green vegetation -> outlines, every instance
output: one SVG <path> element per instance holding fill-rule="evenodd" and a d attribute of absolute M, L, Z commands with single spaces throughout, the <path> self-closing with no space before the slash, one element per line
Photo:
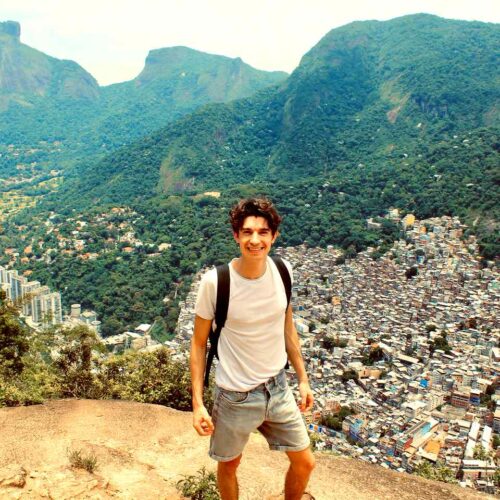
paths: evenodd
<path fill-rule="evenodd" d="M 46 397 L 50 397 L 53 393 L 53 385 L 56 377 L 43 361 L 44 352 L 43 345 L 39 338 L 34 338 L 31 332 L 19 317 L 19 305 L 13 305 L 8 302 L 3 289 L 0 293 L 0 406 L 14 406 L 22 404 L 33 404 L 40 403 Z"/>
<path fill-rule="evenodd" d="M 492 445 L 495 450 L 497 450 L 499 447 L 500 449 L 500 435 L 496 434 L 494 434 L 493 437 Z"/>
<path fill-rule="evenodd" d="M 350 380 L 354 380 L 354 381 L 358 380 L 358 375 L 356 371 L 352 369 L 349 369 L 344 371 L 341 377 L 342 382 L 346 383 L 346 382 Z"/>
<path fill-rule="evenodd" d="M 341 340 L 337 337 L 326 336 L 323 340 L 322 344 L 324 349 L 332 350 L 336 347 L 339 347 L 344 348 L 347 346 L 347 342 Z"/>
<path fill-rule="evenodd" d="M 92 474 L 98 469 L 98 464 L 97 457 L 92 453 L 86 454 L 81 450 L 68 450 L 68 456 L 71 466 L 75 468 L 79 468 L 83 469 Z"/>
<path fill-rule="evenodd" d="M 182 479 L 177 482 L 176 486 L 179 492 L 186 498 L 193 500 L 220 500 L 220 495 L 218 491 L 215 472 L 208 472 L 204 467 L 197 471 L 197 475 L 185 475 Z"/>
<path fill-rule="evenodd" d="M 324 441 L 320 434 L 313 432 L 308 432 L 309 436 L 311 449 L 314 451 L 318 451 L 318 444 L 323 442 Z"/>
<path fill-rule="evenodd" d="M 363 364 L 367 366 L 371 366 L 376 362 L 380 361 L 384 358 L 383 351 L 379 346 L 375 346 L 375 347 L 369 349 L 368 353 L 364 355 L 362 360 Z"/>
<path fill-rule="evenodd" d="M 165 347 L 151 352 L 130 351 L 120 356 L 105 354 L 105 350 L 93 331 L 83 326 L 68 328 L 53 328 L 36 333 L 23 325 L 19 317 L 19 310 L 8 303 L 4 295 L 0 304 L 0 406 L 13 406 L 39 403 L 46 399 L 66 397 L 131 400 L 148 403 L 160 404 L 181 410 L 191 410 L 191 389 L 190 372 L 185 362 L 174 361 Z M 206 391 L 206 406 L 210 409 L 213 403 L 210 391 Z"/>
<path fill-rule="evenodd" d="M 90 165 L 99 158 L 161 127 L 210 102 L 225 102 L 253 94 L 256 90 L 281 82 L 287 75 L 282 72 L 267 72 L 254 69 L 239 59 L 207 54 L 183 46 L 154 50 L 149 53 L 143 71 L 133 80 L 100 88 L 95 79 L 75 62 L 58 60 L 21 43 L 18 34 L 5 31 L 1 22 L 0 29 L 0 52 L 2 56 L 0 68 L 3 78 L 0 90 L 0 147 L 12 144 L 18 147 L 25 146 L 34 161 L 42 163 L 49 161 L 48 169 L 61 168 L 68 170 L 77 165 L 77 170 L 68 175 L 81 175 L 82 164 Z M 2 156 L 0 158 L 0 176 L 16 175 L 20 157 Z M 39 149 L 41 144 L 56 142 L 59 146 L 54 154 L 48 157 L 43 147 L 35 156 L 31 151 Z"/>
<path fill-rule="evenodd" d="M 438 336 L 431 342 L 430 343 L 429 347 L 431 355 L 432 356 L 435 350 L 441 350 L 445 352 L 445 353 L 449 353 L 451 351 L 451 347 L 448 342 L 447 337 L 447 333 L 443 332 Z"/>
<path fill-rule="evenodd" d="M 414 473 L 419 476 L 429 479 L 435 480 L 448 483 L 456 483 L 458 482 L 453 471 L 439 460 L 435 465 L 425 460 L 416 465 Z"/>
<path fill-rule="evenodd" d="M 325 426 L 336 431 L 342 431 L 342 424 L 345 418 L 350 415 L 354 413 L 349 407 L 342 407 L 338 413 L 334 414 L 327 414 L 322 416 L 319 423 L 320 425 Z"/>
<path fill-rule="evenodd" d="M 478 443 L 474 448 L 473 454 L 473 458 L 479 460 L 486 460 L 490 457 L 488 453 L 480 443 Z"/>

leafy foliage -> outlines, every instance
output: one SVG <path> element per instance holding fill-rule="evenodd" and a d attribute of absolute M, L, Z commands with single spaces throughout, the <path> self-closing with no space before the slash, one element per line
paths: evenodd
<path fill-rule="evenodd" d="M 105 349 L 93 331 L 84 326 L 76 326 L 72 328 L 52 328 L 44 332 L 32 332 L 20 323 L 19 310 L 11 306 L 4 298 L 0 306 L 0 377 L 0 406 L 12 406 L 39 403 L 50 397 L 70 397 L 108 399 L 123 399 L 164 405 L 181 410 L 191 410 L 191 384 L 189 370 L 185 362 L 174 361 L 165 347 L 152 352 L 128 352 L 121 356 L 104 356 Z M 207 391 L 205 404 L 210 408 L 213 404 L 211 394 Z"/>
<path fill-rule="evenodd" d="M 446 333 L 442 331 L 441 335 L 437 336 L 430 344 L 429 348 L 432 355 L 436 349 L 444 351 L 445 353 L 449 353 L 451 351 L 451 347 L 448 342 Z"/>
<path fill-rule="evenodd" d="M 498 230 L 500 187 L 498 180 L 498 111 L 494 104 L 498 91 L 495 81 L 498 69 L 491 59 L 498 45 L 498 31 L 494 25 L 445 20 L 421 14 L 384 22 L 359 22 L 332 31 L 305 56 L 296 71 L 278 87 L 269 87 L 248 98 L 224 104 L 211 104 L 104 158 L 78 161 L 78 170 L 66 177 L 62 189 L 31 210 L 6 221 L 1 243 L 19 248 L 40 241 L 54 249 L 53 255 L 21 264 L 19 269 L 33 271 L 32 277 L 62 292 L 65 307 L 74 302 L 96 310 L 103 323 L 105 336 L 156 318 L 162 318 L 164 337 L 174 332 L 179 300 L 187 290 L 193 273 L 204 266 L 221 263 L 236 255 L 225 221 L 227 209 L 238 197 L 262 194 L 271 196 L 284 216 L 279 245 L 335 245 L 343 248 L 347 259 L 368 246 L 376 247 L 372 258 L 379 258 L 400 235 L 398 226 L 380 217 L 392 206 L 421 218 L 453 214 L 459 216 L 476 233 L 483 257 L 494 260 L 500 253 Z M 141 216 L 134 229 L 145 245 L 127 254 L 123 247 L 111 248 L 105 243 L 114 233 L 102 227 L 88 232 L 86 251 L 99 253 L 92 261 L 60 253 L 55 234 L 48 235 L 43 228 L 50 210 L 61 220 L 75 215 L 90 220 L 97 211 L 104 211 L 117 204 L 130 206 Z M 147 66 L 139 81 L 152 92 L 161 92 Z M 170 250 L 153 257 L 149 248 L 163 242 L 173 244 Z M 128 87 L 111 87 L 117 102 L 128 98 Z M 208 189 L 223 193 L 218 200 L 202 194 Z M 378 230 L 366 227 L 368 217 L 382 224 Z M 72 234 L 69 223 L 59 228 L 67 235 Z M 82 120 L 92 121 L 82 109 Z M 106 144 L 126 143 L 109 139 Z"/>
<path fill-rule="evenodd" d="M 443 463 L 439 461 L 434 465 L 429 462 L 425 460 L 416 465 L 414 472 L 415 474 L 425 478 L 439 481 L 449 483 L 456 483 L 458 482 L 453 471 Z"/>
<path fill-rule="evenodd" d="M 330 414 L 322 415 L 319 423 L 324 426 L 337 431 L 342 431 L 342 426 L 343 420 L 348 416 L 354 413 L 349 407 L 342 407 L 338 413 L 334 414 Z"/>
<path fill-rule="evenodd" d="M 209 472 L 204 467 L 197 471 L 197 475 L 187 475 L 177 482 L 177 489 L 184 497 L 193 500 L 218 500 L 221 498 L 217 488 L 216 477 L 214 472 Z"/>
<path fill-rule="evenodd" d="M 29 350 L 29 343 L 27 327 L 22 322 L 19 316 L 19 308 L 15 306 L 8 301 L 4 290 L 0 290 L 0 364 L 4 377 L 13 377 L 19 375 L 25 369 L 25 357 Z"/>
<path fill-rule="evenodd" d="M 68 456 L 71 466 L 75 468 L 79 468 L 83 469 L 92 474 L 98 469 L 98 463 L 97 458 L 93 453 L 86 454 L 81 450 L 68 450 Z"/>
<path fill-rule="evenodd" d="M 153 131 L 209 102 L 225 102 L 250 95 L 259 89 L 282 81 L 287 75 L 282 72 L 266 72 L 254 69 L 238 59 L 202 53 L 185 47 L 176 47 L 154 50 L 149 53 L 144 70 L 134 80 L 100 88 L 94 78 L 73 61 L 59 61 L 21 43 L 18 36 L 9 36 L 4 33 L 0 36 L 1 72 L 4 76 L 0 88 L 0 144 L 24 145 L 39 149 L 41 143 L 59 143 L 58 152 L 51 160 L 47 168 L 70 168 L 79 163 L 78 169 L 100 157 Z M 16 172 L 16 163 L 0 158 L 0 173 L 13 176 Z"/>
<path fill-rule="evenodd" d="M 147 403 L 159 404 L 180 410 L 187 411 L 192 409 L 191 400 L 191 382 L 189 370 L 185 364 L 177 361 L 173 361 L 165 347 L 152 352 L 146 353 L 129 352 L 119 356 L 112 356 L 102 364 L 98 378 L 103 391 L 103 397 L 108 397 L 116 399 L 132 400 Z M 211 407 L 211 397 L 206 390 L 206 406 Z"/>
<path fill-rule="evenodd" d="M 96 379 L 95 372 L 98 367 L 98 360 L 95 356 L 96 353 L 104 350 L 100 341 L 94 331 L 91 330 L 86 326 L 81 325 L 68 329 L 61 329 L 57 331 L 55 336 L 56 340 L 54 347 L 56 351 L 53 363 L 59 379 L 59 390 L 63 397 L 93 398 L 97 396 L 95 385 Z"/>

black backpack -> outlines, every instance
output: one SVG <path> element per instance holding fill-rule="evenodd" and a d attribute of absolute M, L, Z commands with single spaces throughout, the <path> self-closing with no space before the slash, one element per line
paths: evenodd
<path fill-rule="evenodd" d="M 210 370 L 214 356 L 218 357 L 218 342 L 222 328 L 224 327 L 227 316 L 229 303 L 230 287 L 230 273 L 228 264 L 224 264 L 216 267 L 217 275 L 217 293 L 216 302 L 215 321 L 217 326 L 215 330 L 210 330 L 209 338 L 210 340 L 210 347 L 207 358 L 206 364 L 204 381 L 205 387 L 208 387 Z M 288 269 L 280 257 L 275 256 L 271 257 L 279 272 L 285 288 L 287 300 L 287 309 L 290 302 L 291 294 L 291 278 Z M 288 361 L 286 366 L 288 368 Z"/>

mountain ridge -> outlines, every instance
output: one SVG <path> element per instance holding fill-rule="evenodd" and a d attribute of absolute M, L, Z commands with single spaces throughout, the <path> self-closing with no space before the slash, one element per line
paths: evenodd
<path fill-rule="evenodd" d="M 8 21 L 0 24 L 0 95 L 3 94 L 4 106 L 11 99 L 22 104 L 24 100 L 31 105 L 35 104 L 37 98 L 44 97 L 60 97 L 97 99 L 98 85 L 94 77 L 74 61 L 60 60 L 45 54 L 20 42 L 21 29 L 20 24 L 13 21 Z"/>
<path fill-rule="evenodd" d="M 53 156 L 52 162 L 47 164 L 46 171 L 63 166 L 65 170 L 76 163 L 78 158 L 91 161 L 159 128 L 209 102 L 224 102 L 250 95 L 261 88 L 281 82 L 287 74 L 280 72 L 267 72 L 255 69 L 238 58 L 234 59 L 185 48 L 168 48 L 151 50 L 143 69 L 135 79 L 107 86 L 100 87 L 94 78 L 74 61 L 56 59 L 20 42 L 21 27 L 18 22 L 0 23 L 0 146 L 11 144 L 37 148 L 40 142 L 62 142 L 64 152 Z M 6 162 L 2 157 L 0 161 L 0 173 L 6 176 L 16 175 L 15 164 Z"/>
<path fill-rule="evenodd" d="M 159 192 L 170 193 L 183 185 L 200 189 L 219 189 L 237 182 L 249 182 L 281 176 L 290 180 L 329 173 L 343 165 L 392 160 L 396 155 L 421 154 L 427 144 L 451 139 L 454 134 L 482 127 L 500 126 L 498 70 L 492 63 L 500 35 L 497 25 L 451 21 L 428 15 L 414 15 L 389 21 L 359 22 L 333 30 L 304 56 L 298 68 L 280 85 L 263 90 L 251 97 L 225 104 L 205 108 L 153 135 L 151 140 L 166 152 L 164 156 L 152 155 L 158 162 L 154 165 L 148 157 L 136 165 L 138 172 L 144 168 L 147 176 L 160 171 Z M 124 176 L 119 180 L 107 180 L 113 160 L 109 158 L 94 168 L 107 183 L 112 181 L 115 192 L 128 179 Z M 137 154 L 144 154 L 149 146 L 137 144 Z M 407 36 L 414 20 L 419 30 L 413 29 L 413 37 Z M 404 55 L 418 56 L 417 63 Z M 463 50 L 470 42 L 471 48 L 468 52 Z M 176 179 L 170 186 L 168 179 Z"/>

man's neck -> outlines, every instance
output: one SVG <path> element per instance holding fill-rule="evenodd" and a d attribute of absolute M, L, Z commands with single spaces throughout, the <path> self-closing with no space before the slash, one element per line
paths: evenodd
<path fill-rule="evenodd" d="M 261 260 L 250 261 L 246 260 L 242 257 L 240 257 L 233 262 L 233 266 L 236 271 L 243 277 L 249 279 L 256 279 L 261 277 L 265 273 L 267 265 L 267 258 L 261 261 Z"/>

